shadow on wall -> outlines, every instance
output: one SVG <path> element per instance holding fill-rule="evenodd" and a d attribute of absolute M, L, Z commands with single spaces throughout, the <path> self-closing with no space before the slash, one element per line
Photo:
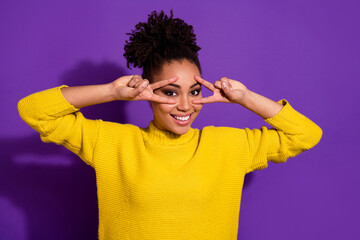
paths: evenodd
<path fill-rule="evenodd" d="M 63 147 L 52 144 L 43 144 L 38 133 L 31 136 L 19 139 L 0 139 L 0 157 L 1 161 L 0 174 L 0 200 L 4 203 L 10 202 L 12 204 L 2 204 L 0 211 L 2 216 L 0 220 L 0 239 L 7 239 L 45 240 L 52 239 L 97 239 L 98 220 L 95 173 L 93 169 L 85 164 L 81 159 Z M 65 84 L 70 86 L 108 83 L 127 73 L 115 64 L 110 62 L 104 62 L 97 64 L 87 60 L 79 62 L 75 67 L 60 76 L 60 84 Z M 90 119 L 100 119 L 122 123 L 128 122 L 124 111 L 126 102 L 118 101 L 89 107 L 82 109 L 83 114 Z M 16 223 L 17 219 L 23 220 L 23 224 L 12 225 L 11 221 Z M 18 208 L 21 215 L 14 217 L 14 212 Z M 13 209 L 1 209 L 10 205 Z M 15 231 L 21 231 L 18 235 Z"/>
<path fill-rule="evenodd" d="M 83 60 L 78 63 L 74 68 L 64 73 L 60 78 L 61 84 L 72 86 L 89 85 L 102 84 L 111 82 L 120 77 L 129 74 L 129 73 L 125 71 L 115 64 L 110 62 L 104 62 L 97 64 L 87 60 Z M 117 101 L 98 105 L 88 106 L 80 111 L 88 118 L 93 119 L 101 119 L 107 121 L 117 122 L 122 123 L 127 123 L 126 115 L 124 112 L 126 101 Z"/>

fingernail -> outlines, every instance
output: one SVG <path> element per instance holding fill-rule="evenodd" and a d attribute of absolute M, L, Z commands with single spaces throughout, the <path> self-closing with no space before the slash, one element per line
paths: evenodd
<path fill-rule="evenodd" d="M 225 82 L 222 82 L 222 85 L 225 89 L 227 87 Z"/>
<path fill-rule="evenodd" d="M 145 87 L 147 86 L 148 82 L 146 81 L 142 83 L 142 86 Z"/>

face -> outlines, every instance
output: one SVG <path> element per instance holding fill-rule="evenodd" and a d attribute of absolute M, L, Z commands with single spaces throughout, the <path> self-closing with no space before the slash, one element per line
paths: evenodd
<path fill-rule="evenodd" d="M 178 80 L 172 84 L 167 85 L 154 91 L 155 94 L 176 100 L 177 104 L 164 104 L 152 102 L 151 103 L 154 115 L 154 123 L 156 127 L 162 130 L 169 131 L 179 135 L 187 133 L 191 126 L 191 125 L 199 113 L 202 107 L 202 104 L 193 104 L 192 100 L 198 99 L 202 97 L 201 90 L 201 86 L 194 78 L 195 75 L 201 76 L 197 66 L 187 60 L 183 60 L 181 61 L 174 61 L 170 63 L 165 63 L 162 68 L 161 72 L 153 76 L 153 82 L 169 79 L 177 75 Z"/>

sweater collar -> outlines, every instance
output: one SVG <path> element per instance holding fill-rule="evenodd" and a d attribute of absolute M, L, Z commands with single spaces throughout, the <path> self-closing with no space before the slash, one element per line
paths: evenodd
<path fill-rule="evenodd" d="M 184 144 L 188 142 L 195 137 L 198 133 L 198 129 L 196 129 L 190 128 L 188 132 L 182 135 L 179 135 L 172 132 L 166 131 L 161 130 L 156 127 L 153 121 L 151 121 L 148 127 L 144 129 L 143 130 L 144 140 L 148 143 L 152 144 L 169 145 L 175 145 Z"/>

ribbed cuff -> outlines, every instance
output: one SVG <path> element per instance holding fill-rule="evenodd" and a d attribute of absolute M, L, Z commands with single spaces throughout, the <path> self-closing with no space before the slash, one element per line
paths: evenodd
<path fill-rule="evenodd" d="M 38 105 L 45 114 L 50 116 L 54 116 L 56 117 L 65 115 L 79 110 L 69 103 L 64 97 L 61 91 L 61 88 L 67 87 L 69 86 L 63 85 L 61 86 L 45 90 L 36 94 L 36 101 Z"/>
<path fill-rule="evenodd" d="M 298 126 L 300 125 L 304 125 L 304 122 L 310 121 L 309 119 L 295 110 L 290 104 L 287 100 L 283 99 L 277 102 L 285 106 L 274 116 L 270 118 L 264 119 L 265 121 L 273 127 L 280 130 L 286 129 L 287 133 L 291 129 L 298 130 Z"/>

